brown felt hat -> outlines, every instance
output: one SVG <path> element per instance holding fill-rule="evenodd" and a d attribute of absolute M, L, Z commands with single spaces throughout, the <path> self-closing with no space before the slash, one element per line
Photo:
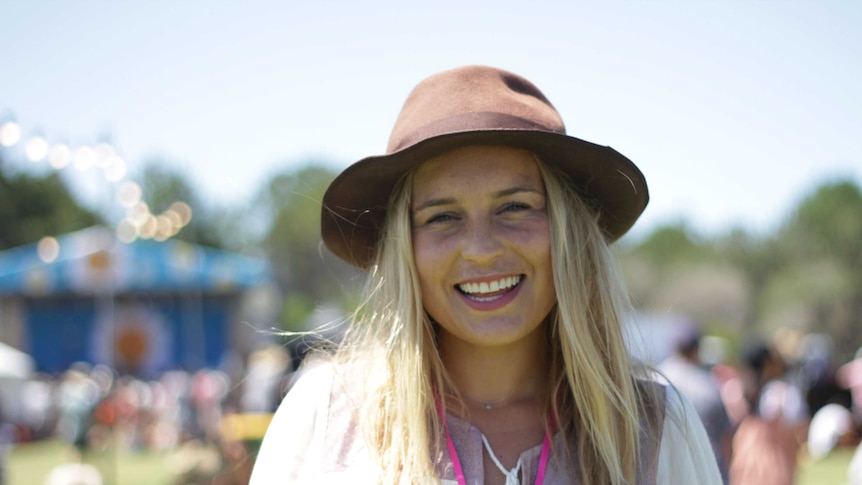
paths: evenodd
<path fill-rule="evenodd" d="M 544 161 L 561 169 L 569 175 L 578 193 L 596 211 L 608 241 L 613 242 L 627 232 L 643 211 L 648 201 L 648 190 L 643 174 L 632 162 L 612 148 L 598 145 L 566 135 L 562 119 L 550 102 L 531 82 L 511 72 L 484 66 L 467 66 L 436 74 L 419 83 L 408 97 L 393 128 L 385 155 L 367 157 L 349 166 L 334 179 L 324 195 L 321 222 L 322 237 L 327 247 L 338 256 L 357 267 L 366 269 L 372 264 L 385 217 L 388 200 L 399 179 L 422 162 L 452 149 L 469 145 L 505 145 L 525 149 L 536 154 Z"/>

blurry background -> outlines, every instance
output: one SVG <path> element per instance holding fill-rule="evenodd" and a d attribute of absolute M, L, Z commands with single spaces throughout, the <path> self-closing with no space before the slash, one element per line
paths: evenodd
<path fill-rule="evenodd" d="M 174 460 L 165 475 L 139 483 L 194 483 L 194 473 L 242 483 L 243 464 L 262 424 L 253 417 L 273 410 L 308 340 L 276 336 L 275 331 L 334 327 L 356 301 L 361 275 L 329 254 L 318 240 L 319 200 L 328 181 L 351 162 L 384 151 L 388 134 L 407 92 L 426 75 L 465 64 L 488 64 L 517 72 L 537 84 L 559 109 L 571 135 L 615 148 L 636 162 L 648 179 L 652 201 L 635 229 L 615 246 L 639 312 L 631 321 L 634 353 L 655 364 L 671 353 L 677 327 L 694 324 L 708 337 L 704 365 L 734 365 L 742 342 L 758 334 L 776 345 L 803 392 L 825 382 L 844 394 L 834 374 L 859 349 L 862 308 L 862 87 L 862 6 L 855 2 L 683 2 L 667 1 L 557 2 L 394 2 L 62 1 L 46 3 L 0 0 L 0 378 L 4 428 L 9 483 L 42 483 L 50 467 L 39 467 L 29 476 L 28 448 L 66 463 L 64 442 L 75 446 L 109 483 L 135 483 L 118 464 L 123 450 L 143 450 Z M 829 399 L 810 403 L 812 414 Z M 230 447 L 248 436 L 245 448 Z"/>

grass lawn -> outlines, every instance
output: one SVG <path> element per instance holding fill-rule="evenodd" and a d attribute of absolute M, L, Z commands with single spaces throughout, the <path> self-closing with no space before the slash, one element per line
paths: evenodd
<path fill-rule="evenodd" d="M 814 461 L 809 458 L 802 458 L 800 465 L 800 472 L 797 478 L 797 485 L 844 485 L 847 481 L 847 470 L 854 451 L 853 449 L 837 449 L 821 460 Z"/>
<path fill-rule="evenodd" d="M 172 461 L 169 454 L 160 453 L 121 451 L 108 450 L 102 453 L 92 452 L 86 456 L 85 461 L 97 467 L 105 479 L 105 485 L 174 485 L 174 478 L 172 470 Z M 55 466 L 65 462 L 69 456 L 69 447 L 57 440 L 51 440 L 18 446 L 12 452 L 9 460 L 7 485 L 42 485 L 51 469 Z"/>
<path fill-rule="evenodd" d="M 94 465 L 100 470 L 105 478 L 105 485 L 175 485 L 175 454 L 163 453 L 120 451 L 109 450 L 102 453 L 91 453 L 85 461 Z M 11 453 L 8 472 L 8 485 L 42 485 L 51 468 L 65 461 L 69 449 L 59 441 L 51 440 L 16 447 Z M 842 485 L 846 483 L 846 474 L 848 465 L 853 453 L 852 449 L 844 449 L 835 451 L 822 460 L 815 461 L 802 457 L 796 485 Z"/>

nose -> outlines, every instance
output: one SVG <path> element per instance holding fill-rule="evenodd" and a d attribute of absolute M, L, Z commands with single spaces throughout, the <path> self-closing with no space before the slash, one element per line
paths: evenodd
<path fill-rule="evenodd" d="M 475 221 L 468 226 L 464 234 L 461 250 L 462 257 L 466 260 L 481 264 L 489 263 L 503 254 L 505 248 L 500 236 L 494 228 L 492 223 L 485 221 Z"/>

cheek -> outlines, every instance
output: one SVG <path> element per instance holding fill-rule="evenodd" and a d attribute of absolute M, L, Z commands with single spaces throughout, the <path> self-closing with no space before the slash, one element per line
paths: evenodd
<path fill-rule="evenodd" d="M 445 257 L 445 252 L 439 243 L 426 235 L 414 235 L 413 242 L 413 255 L 423 300 L 427 301 L 430 295 L 430 291 L 442 277 L 443 262 Z"/>
<path fill-rule="evenodd" d="M 416 267 L 421 279 L 426 275 L 433 274 L 440 271 L 443 264 L 450 257 L 451 253 L 450 243 L 444 238 L 438 237 L 432 233 L 413 233 L 413 254 Z"/>
<path fill-rule="evenodd" d="M 543 221 L 535 224 L 510 230 L 506 235 L 513 247 L 520 248 L 527 258 L 532 261 L 534 266 L 550 271 L 551 267 L 551 245 L 548 225 Z"/>
<path fill-rule="evenodd" d="M 522 242 L 522 247 L 525 248 L 525 252 L 531 260 L 531 263 L 541 277 L 544 290 L 548 292 L 548 296 L 555 299 L 555 290 L 553 264 L 552 261 L 550 239 L 547 226 L 539 227 L 531 233 L 531 237 L 525 238 Z"/>

